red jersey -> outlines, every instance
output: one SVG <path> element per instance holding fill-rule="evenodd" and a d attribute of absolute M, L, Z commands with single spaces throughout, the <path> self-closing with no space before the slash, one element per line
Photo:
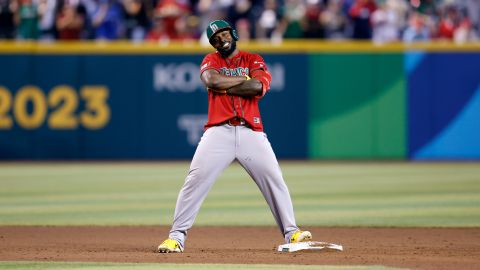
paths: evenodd
<path fill-rule="evenodd" d="M 263 131 L 263 126 L 258 106 L 259 99 L 269 90 L 271 78 L 266 65 L 263 59 L 260 55 L 241 51 L 231 59 L 224 58 L 217 52 L 210 53 L 203 59 L 200 70 L 200 74 L 209 69 L 215 69 L 221 74 L 228 76 L 243 76 L 247 75 L 262 82 L 263 87 L 263 91 L 262 95 L 248 98 L 217 93 L 213 91 L 208 91 L 208 98 L 209 102 L 208 113 L 208 121 L 205 126 L 205 129 L 222 123 L 234 117 L 239 117 L 244 119 L 254 131 Z M 260 70 L 263 72 L 255 72 Z"/>

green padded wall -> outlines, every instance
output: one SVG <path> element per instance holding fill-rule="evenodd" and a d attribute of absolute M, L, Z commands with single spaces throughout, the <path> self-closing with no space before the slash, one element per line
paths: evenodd
<path fill-rule="evenodd" d="M 310 110 L 309 139 L 309 157 L 314 158 L 327 158 L 342 159 L 361 158 L 368 159 L 385 158 L 402 159 L 406 157 L 406 86 L 403 67 L 403 54 L 393 53 L 373 53 L 351 54 L 338 53 L 340 54 L 313 54 L 310 58 L 310 95 L 309 106 Z"/>

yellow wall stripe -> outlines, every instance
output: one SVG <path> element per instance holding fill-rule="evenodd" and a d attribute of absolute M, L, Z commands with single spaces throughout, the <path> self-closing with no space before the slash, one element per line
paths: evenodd
<path fill-rule="evenodd" d="M 201 45 L 197 42 L 171 42 L 167 44 L 157 43 L 133 43 L 128 41 L 102 42 L 93 41 L 71 42 L 57 42 L 53 43 L 26 41 L 0 41 L 0 54 L 22 54 L 29 53 L 52 54 L 174 54 L 181 54 L 204 53 L 214 51 L 210 45 Z M 480 42 L 473 43 L 457 44 L 449 42 L 439 42 L 407 44 L 403 43 L 375 44 L 371 42 L 333 41 L 297 40 L 287 40 L 279 44 L 264 42 L 239 42 L 239 49 L 267 53 L 353 53 L 357 52 L 382 53 L 397 53 L 407 51 L 450 52 L 480 52 Z"/>

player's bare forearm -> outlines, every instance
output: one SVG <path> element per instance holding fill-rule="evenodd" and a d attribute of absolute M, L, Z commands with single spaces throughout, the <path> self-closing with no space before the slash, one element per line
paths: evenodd
<path fill-rule="evenodd" d="M 236 86 L 242 83 L 248 79 L 244 76 L 226 76 L 219 73 L 215 70 L 207 70 L 202 73 L 201 78 L 207 88 L 210 90 L 217 91 L 215 92 L 223 91 L 226 89 Z"/>
<path fill-rule="evenodd" d="M 244 97 L 251 97 L 261 95 L 263 91 L 262 87 L 263 87 L 261 82 L 254 78 L 252 78 L 252 79 L 244 81 L 244 82 L 240 84 L 230 88 L 226 90 L 226 94 Z"/>

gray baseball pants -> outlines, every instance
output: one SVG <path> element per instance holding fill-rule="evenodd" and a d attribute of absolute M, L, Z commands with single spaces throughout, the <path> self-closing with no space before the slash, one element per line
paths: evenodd
<path fill-rule="evenodd" d="M 198 145 L 192 161 L 188 175 L 178 197 L 175 210 L 174 219 L 169 238 L 176 240 L 184 248 L 187 232 L 192 226 L 200 208 L 209 191 L 220 174 L 225 169 L 236 159 L 253 179 L 261 191 L 270 208 L 287 244 L 291 235 L 298 230 L 295 220 L 292 202 L 288 189 L 284 181 L 281 170 L 275 155 L 265 133 L 254 131 L 244 126 L 231 126 L 226 124 L 209 128 L 203 135 Z"/>

